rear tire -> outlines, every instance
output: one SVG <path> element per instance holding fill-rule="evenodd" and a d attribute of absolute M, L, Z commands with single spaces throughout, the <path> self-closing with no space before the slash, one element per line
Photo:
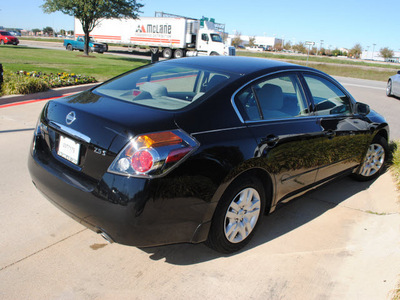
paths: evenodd
<path fill-rule="evenodd" d="M 165 48 L 162 53 L 164 58 L 167 59 L 168 59 L 172 58 L 173 54 L 173 50 L 169 48 Z"/>
<path fill-rule="evenodd" d="M 214 214 L 208 238 L 206 242 L 207 246 L 221 253 L 233 253 L 243 248 L 252 238 L 257 228 L 264 213 L 265 209 L 266 196 L 264 188 L 260 180 L 254 177 L 243 177 L 233 182 L 221 198 Z"/>
<path fill-rule="evenodd" d="M 355 179 L 361 181 L 366 181 L 374 179 L 378 177 L 385 169 L 386 162 L 389 155 L 388 143 L 386 139 L 380 136 L 376 136 L 370 145 L 368 149 L 365 157 L 363 162 L 360 166 L 355 174 L 353 174 Z"/>
<path fill-rule="evenodd" d="M 184 51 L 181 49 L 176 49 L 174 52 L 174 58 L 180 58 L 184 57 Z"/>
<path fill-rule="evenodd" d="M 73 51 L 73 48 L 71 44 L 69 44 L 66 46 L 66 50 L 71 51 Z"/>
<path fill-rule="evenodd" d="M 4 40 L 0 40 L 0 45 L 4 45 L 4 43 L 5 45 Z"/>

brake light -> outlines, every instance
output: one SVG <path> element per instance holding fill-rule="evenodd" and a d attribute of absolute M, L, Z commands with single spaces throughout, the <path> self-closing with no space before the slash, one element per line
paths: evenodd
<path fill-rule="evenodd" d="M 145 173 L 149 171 L 153 165 L 154 160 L 152 155 L 146 150 L 139 150 L 141 151 L 136 151 L 133 155 L 131 159 L 131 165 L 133 169 L 137 172 L 141 173 Z"/>
<path fill-rule="evenodd" d="M 174 130 L 170 131 L 165 131 L 140 135 L 131 140 L 117 156 L 107 171 L 111 173 L 128 176 L 151 177 L 155 177 L 163 175 L 173 169 L 193 152 L 199 146 L 196 140 L 181 130 Z"/>

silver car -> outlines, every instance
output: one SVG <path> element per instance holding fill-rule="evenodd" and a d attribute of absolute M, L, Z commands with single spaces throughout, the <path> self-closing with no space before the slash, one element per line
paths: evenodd
<path fill-rule="evenodd" d="M 388 81 L 386 90 L 386 94 L 389 98 L 391 96 L 395 96 L 400 97 L 400 71 L 398 71 L 396 75 L 391 76 Z"/>

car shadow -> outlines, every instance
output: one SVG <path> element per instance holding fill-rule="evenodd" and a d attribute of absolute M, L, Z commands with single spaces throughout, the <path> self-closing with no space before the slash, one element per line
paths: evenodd
<path fill-rule="evenodd" d="M 142 251 L 147 252 L 151 260 L 159 260 L 164 259 L 168 263 L 176 265 L 189 265 L 201 263 L 223 257 L 230 257 L 257 247 L 280 237 L 298 228 L 319 217 L 354 195 L 369 188 L 374 181 L 362 182 L 357 182 L 348 176 L 338 179 L 328 183 L 321 187 L 312 191 L 285 204 L 281 204 L 273 213 L 264 217 L 258 229 L 250 243 L 242 250 L 236 253 L 227 255 L 221 254 L 209 248 L 203 244 L 180 244 L 154 247 L 144 248 L 140 248 Z M 323 197 L 319 196 L 322 192 Z"/>

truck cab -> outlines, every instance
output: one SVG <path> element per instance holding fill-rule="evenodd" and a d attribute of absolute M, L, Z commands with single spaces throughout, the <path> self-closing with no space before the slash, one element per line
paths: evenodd
<path fill-rule="evenodd" d="M 234 47 L 229 47 L 225 45 L 221 36 L 219 32 L 214 28 L 214 23 L 209 21 L 205 21 L 203 26 L 199 30 L 196 39 L 196 47 L 199 55 L 235 55 L 231 52 L 234 51 Z"/>

